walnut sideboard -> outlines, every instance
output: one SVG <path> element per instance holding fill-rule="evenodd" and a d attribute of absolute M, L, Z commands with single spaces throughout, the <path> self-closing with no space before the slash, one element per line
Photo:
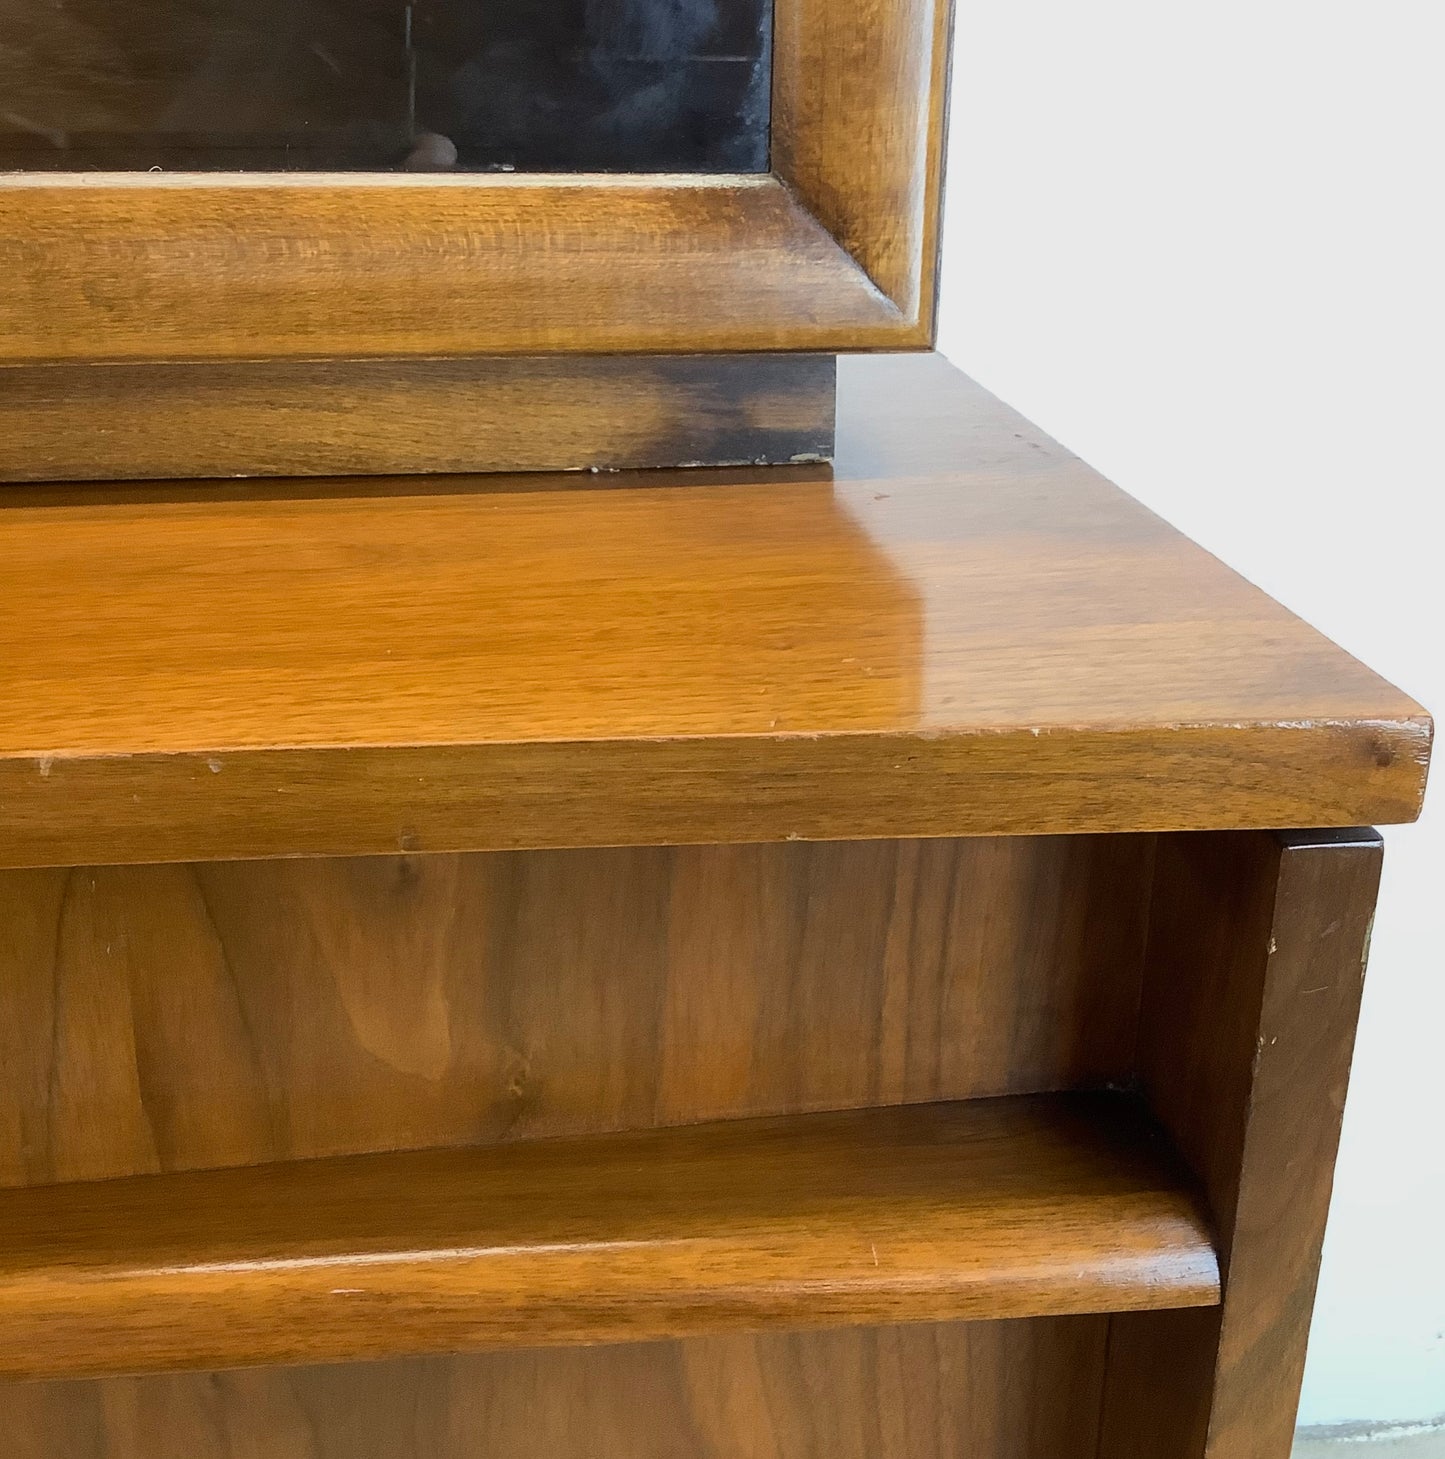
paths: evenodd
<path fill-rule="evenodd" d="M 1424 711 L 933 356 L 842 361 L 836 465 L 705 472 L 0 488 L 0 1455 L 13 1459 L 1287 1459 L 1381 856 L 1371 823 L 1412 820 L 1422 799 L 1432 726 Z"/>

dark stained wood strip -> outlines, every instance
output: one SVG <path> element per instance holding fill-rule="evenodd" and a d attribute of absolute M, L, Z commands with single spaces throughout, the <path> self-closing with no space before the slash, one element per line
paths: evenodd
<path fill-rule="evenodd" d="M 366 361 L 361 360 L 163 365 L 0 367 L 0 481 L 330 475 L 377 473 L 594 470 L 734 464 L 783 464 L 831 459 L 834 444 L 835 368 L 829 356 L 725 355 Z"/>

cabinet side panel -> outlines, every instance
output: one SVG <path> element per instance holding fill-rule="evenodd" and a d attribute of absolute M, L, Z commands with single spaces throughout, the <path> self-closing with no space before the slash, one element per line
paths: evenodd
<path fill-rule="evenodd" d="M 1112 1319 L 1102 1459 L 1289 1459 L 1380 867 L 1379 835 L 1359 830 L 1160 837 L 1142 1004 L 1139 1067 L 1148 1098 L 1204 1184 L 1216 1223 L 1225 1272 L 1222 1310 Z"/>
<path fill-rule="evenodd" d="M 214 1459 L 265 1455 L 269 1459 L 624 1459 L 997 1459 L 1093 1459 L 1106 1319 L 1084 1318 L 709 1338 L 658 1344 L 516 1352 L 474 1357 L 75 1383 L 0 1385 L 0 1450 L 12 1459 Z"/>
<path fill-rule="evenodd" d="M 722 846 L 233 863 L 4 873 L 0 884 L 0 1184 L 23 1185 L 379 1150 L 483 1143 L 771 1114 L 1119 1084 L 1130 1065 L 1152 841 L 1148 836 Z"/>

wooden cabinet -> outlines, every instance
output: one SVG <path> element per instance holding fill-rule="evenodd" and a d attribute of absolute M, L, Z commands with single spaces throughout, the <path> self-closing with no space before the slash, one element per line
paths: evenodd
<path fill-rule="evenodd" d="M 813 1459 L 1287 1459 L 1381 851 L 1368 822 L 1412 819 L 1422 798 L 1431 724 L 1422 710 L 932 356 L 843 362 L 837 466 L 577 478 L 13 488 L 0 514 L 10 589 L 0 657 L 0 1452 L 36 1459 Z"/>

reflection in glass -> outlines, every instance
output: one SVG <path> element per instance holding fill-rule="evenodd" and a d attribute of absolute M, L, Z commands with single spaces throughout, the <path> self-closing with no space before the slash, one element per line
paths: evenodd
<path fill-rule="evenodd" d="M 61 170 L 228 169 L 758 171 L 767 168 L 771 0 L 93 0 L 0 0 L 0 168 Z"/>

